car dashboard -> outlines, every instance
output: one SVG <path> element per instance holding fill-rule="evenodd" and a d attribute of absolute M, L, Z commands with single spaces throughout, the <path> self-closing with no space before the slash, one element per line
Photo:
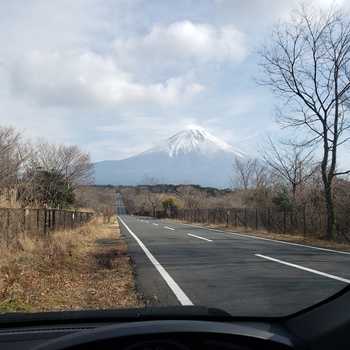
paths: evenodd
<path fill-rule="evenodd" d="M 0 334 L 0 349 L 91 349 L 152 350 L 183 350 L 196 349 L 200 350 L 241 349 L 261 349 L 262 347 L 272 349 L 284 349 L 305 348 L 303 343 L 299 339 L 277 325 L 258 323 L 247 324 L 234 322 L 187 320 L 155 320 L 108 324 L 84 324 L 37 327 L 23 327 L 19 329 L 4 329 Z M 270 330 L 275 327 L 275 331 Z"/>
<path fill-rule="evenodd" d="M 302 312 L 290 316 L 277 318 L 240 318 L 234 317 L 219 309 L 196 306 L 180 306 L 136 309 L 56 312 L 29 314 L 6 314 L 0 316 L 0 348 L 5 350 L 26 349 L 50 350 L 67 349 L 109 349 L 132 350 L 205 350 L 290 349 L 350 349 L 350 286 L 331 298 Z"/>

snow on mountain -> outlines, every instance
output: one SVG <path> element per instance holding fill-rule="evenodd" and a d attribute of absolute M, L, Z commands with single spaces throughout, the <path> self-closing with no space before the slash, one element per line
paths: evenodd
<path fill-rule="evenodd" d="M 208 156 L 211 156 L 220 150 L 231 152 L 236 155 L 240 157 L 244 157 L 244 153 L 219 139 L 207 132 L 203 129 L 196 129 L 194 130 L 186 130 L 179 132 L 167 139 L 165 146 L 160 146 L 152 148 L 140 154 L 141 155 L 149 154 L 155 152 L 164 152 L 170 156 L 170 157 L 174 157 L 180 153 L 189 154 L 187 153 L 193 152 L 202 153 Z"/>
<path fill-rule="evenodd" d="M 161 145 L 152 148 L 132 157 L 123 160 L 111 161 L 103 161 L 95 164 L 95 184 L 101 184 L 124 185 L 134 185 L 141 184 L 143 179 L 150 177 L 156 178 L 163 183 L 174 184 L 194 184 L 219 188 L 227 188 L 229 185 L 229 175 L 232 174 L 232 164 L 237 157 L 242 158 L 249 157 L 245 153 L 237 149 L 226 143 L 202 129 L 181 131 L 170 137 Z"/>

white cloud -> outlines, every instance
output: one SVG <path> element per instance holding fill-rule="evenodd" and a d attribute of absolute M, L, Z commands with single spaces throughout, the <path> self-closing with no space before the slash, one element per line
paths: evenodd
<path fill-rule="evenodd" d="M 133 75 L 119 68 L 110 56 L 101 56 L 86 50 L 77 50 L 68 52 L 47 53 L 39 51 L 31 51 L 19 58 L 8 67 L 11 79 L 13 93 L 30 101 L 40 106 L 56 105 L 63 106 L 80 105 L 110 107 L 131 103 L 154 103 L 160 105 L 173 105 L 185 103 L 190 100 L 203 90 L 203 86 L 195 82 L 194 76 L 190 74 L 185 74 L 156 83 L 144 84 L 137 82 Z"/>
<path fill-rule="evenodd" d="M 248 55 L 253 37 L 257 44 L 273 19 L 289 10 L 291 0 L 205 0 L 152 1 L 128 0 L 62 0 L 58 1 L 32 0 L 0 1 L 0 40 L 2 44 L 0 62 L 0 87 L 1 123 L 8 123 L 26 131 L 29 136 L 40 136 L 59 141 L 78 143 L 91 152 L 94 160 L 118 159 L 138 153 L 153 145 L 153 140 L 163 139 L 191 124 L 199 125 L 228 142 L 245 135 L 246 126 L 265 128 L 264 118 L 268 119 L 269 101 L 264 98 L 257 103 L 240 101 L 239 96 L 248 96 L 255 101 L 263 94 L 248 82 L 255 68 L 254 55 Z"/>
<path fill-rule="evenodd" d="M 217 28 L 212 25 L 204 23 L 196 24 L 188 20 L 183 21 L 175 22 L 166 27 L 158 25 L 154 25 L 151 29 L 148 34 L 142 37 L 136 37 L 130 38 L 120 37 L 115 40 L 114 47 L 116 54 L 116 60 L 122 64 L 128 66 L 141 64 L 155 66 L 179 65 L 190 62 L 205 63 L 213 61 L 217 61 L 221 62 L 225 60 L 233 62 L 238 62 L 242 60 L 247 53 L 245 47 L 244 34 L 230 25 Z"/>

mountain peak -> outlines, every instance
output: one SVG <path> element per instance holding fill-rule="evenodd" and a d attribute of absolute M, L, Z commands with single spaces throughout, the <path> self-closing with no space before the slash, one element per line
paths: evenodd
<path fill-rule="evenodd" d="M 142 154 L 147 154 L 155 152 L 164 152 L 171 157 L 181 154 L 198 153 L 206 154 L 206 156 L 211 155 L 219 151 L 224 151 L 235 154 L 237 156 L 244 157 L 244 152 L 241 151 L 212 135 L 208 132 L 201 128 L 184 130 L 177 133 L 166 140 L 164 145 L 152 148 Z"/>
<path fill-rule="evenodd" d="M 123 160 L 106 162 L 102 162 L 95 164 L 95 180 L 97 184 L 134 185 L 139 184 L 143 177 L 153 177 L 159 179 L 165 183 L 180 184 L 188 183 L 219 188 L 227 188 L 228 184 L 228 178 L 232 171 L 232 163 L 238 158 L 245 158 L 249 156 L 200 128 L 181 131 L 167 139 L 163 143 L 144 152 Z"/>

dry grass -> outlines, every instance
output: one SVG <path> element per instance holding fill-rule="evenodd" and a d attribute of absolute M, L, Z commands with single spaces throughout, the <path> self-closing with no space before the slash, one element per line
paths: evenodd
<path fill-rule="evenodd" d="M 46 238 L 33 238 L 23 235 L 9 247 L 0 245 L 0 312 L 27 312 L 122 308 L 143 306 L 141 299 L 136 292 L 133 275 L 133 270 L 126 245 L 120 234 L 117 221 L 113 220 L 105 225 L 100 217 L 72 231 L 55 232 Z"/>

